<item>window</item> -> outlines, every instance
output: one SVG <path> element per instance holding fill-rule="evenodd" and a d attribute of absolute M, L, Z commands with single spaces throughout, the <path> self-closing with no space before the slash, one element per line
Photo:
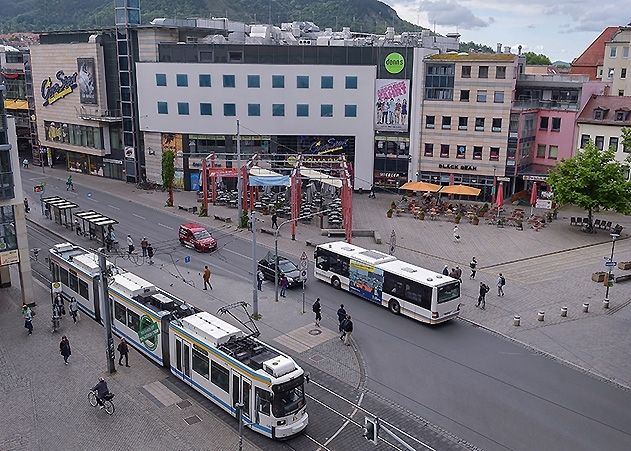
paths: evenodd
<path fill-rule="evenodd" d="M 433 64 L 426 64 L 425 89 L 425 98 L 428 100 L 453 100 L 455 64 Z"/>
<path fill-rule="evenodd" d="M 321 76 L 321 89 L 333 89 L 333 76 Z"/>
<path fill-rule="evenodd" d="M 451 129 L 451 117 L 449 116 L 443 116 L 442 119 L 442 129 Z"/>
<path fill-rule="evenodd" d="M 309 76 L 297 76 L 296 81 L 296 87 L 299 88 L 309 88 Z"/>
<path fill-rule="evenodd" d="M 433 144 L 431 143 L 425 143 L 424 148 L 424 156 L 431 157 L 433 157 Z"/>
<path fill-rule="evenodd" d="M 209 74 L 199 74 L 199 87 L 211 87 L 211 75 Z"/>
<path fill-rule="evenodd" d="M 227 393 L 229 393 L 229 373 L 228 369 L 219 364 L 214 361 L 211 361 L 211 382 L 215 385 L 223 390 Z"/>
<path fill-rule="evenodd" d="M 189 104 L 186 102 L 178 102 L 177 105 L 177 110 L 179 115 L 189 115 Z"/>
<path fill-rule="evenodd" d="M 321 107 L 321 117 L 333 117 L 333 105 L 331 104 L 322 104 Z"/>
<path fill-rule="evenodd" d="M 459 117 L 459 121 L 458 128 L 460 130 L 467 130 L 468 122 L 468 117 Z"/>
<path fill-rule="evenodd" d="M 270 416 L 271 401 L 272 397 L 270 392 L 261 389 L 257 387 L 255 390 L 255 399 L 259 400 L 258 408 L 260 413 Z"/>
<path fill-rule="evenodd" d="M 357 117 L 357 105 L 345 105 L 345 117 Z"/>
<path fill-rule="evenodd" d="M 470 78 L 471 76 L 471 66 L 462 66 L 461 71 L 461 78 Z"/>
<path fill-rule="evenodd" d="M 582 134 L 581 137 L 581 141 L 580 148 L 583 149 L 587 145 L 590 140 L 590 135 L 584 134 Z"/>
<path fill-rule="evenodd" d="M 506 66 L 497 66 L 496 69 L 496 79 L 505 79 L 506 77 Z"/>
<path fill-rule="evenodd" d="M 228 62 L 241 62 L 243 59 L 243 52 L 241 51 L 229 51 L 228 54 Z"/>
<path fill-rule="evenodd" d="M 466 157 L 466 146 L 464 145 L 457 145 L 457 149 L 456 158 L 459 159 L 465 159 Z"/>
<path fill-rule="evenodd" d="M 435 127 L 435 116 L 431 115 L 432 116 L 428 115 L 426 117 L 426 128 L 430 129 L 434 129 Z"/>
<path fill-rule="evenodd" d="M 157 101 L 157 106 L 158 114 L 168 114 L 168 103 L 166 102 L 159 101 L 158 103 Z"/>
<path fill-rule="evenodd" d="M 297 104 L 296 109 L 296 116 L 299 117 L 308 117 L 309 115 L 309 105 L 307 104 Z"/>
<path fill-rule="evenodd" d="M 88 293 L 88 284 L 84 281 L 80 279 L 79 280 L 79 295 L 85 299 L 88 299 L 89 294 Z"/>
<path fill-rule="evenodd" d="M 247 76 L 248 88 L 260 88 L 260 76 L 258 75 L 249 75 Z"/>
<path fill-rule="evenodd" d="M 345 88 L 348 89 L 357 89 L 358 85 L 358 81 L 357 76 L 346 76 L 345 79 Z"/>
<path fill-rule="evenodd" d="M 224 105 L 223 103 L 224 116 L 226 116 L 231 117 L 236 116 L 236 105 L 232 103 L 225 103 Z"/>
<path fill-rule="evenodd" d="M 68 271 L 62 268 L 61 267 L 59 273 L 60 277 L 60 280 L 63 285 L 68 286 L 69 283 L 68 278 Z"/>
<path fill-rule="evenodd" d="M 594 119 L 600 120 L 604 118 L 604 110 L 598 108 L 594 110 L 594 114 L 593 115 Z"/>
<path fill-rule="evenodd" d="M 223 75 L 223 87 L 226 88 L 233 88 L 236 86 L 236 82 L 235 75 Z"/>
<path fill-rule="evenodd" d="M 476 160 L 481 160 L 482 158 L 482 147 L 480 146 L 474 146 L 473 149 L 473 159 Z"/>
<path fill-rule="evenodd" d="M 561 118 L 559 117 L 553 117 L 552 120 L 552 125 L 551 130 L 554 131 L 560 131 L 561 123 Z"/>
<path fill-rule="evenodd" d="M 490 150 L 489 160 L 494 161 L 498 161 L 499 159 L 500 148 L 498 147 L 491 147 Z"/>
<path fill-rule="evenodd" d="M 114 313 L 116 320 L 117 320 L 123 324 L 126 325 L 127 321 L 126 322 L 127 314 L 127 309 L 121 304 L 115 301 L 114 304 Z"/>
<path fill-rule="evenodd" d="M 612 58 L 616 58 L 617 52 L 617 47 L 613 46 L 611 47 L 610 48 L 610 57 Z"/>
<path fill-rule="evenodd" d="M 548 149 L 548 158 L 551 159 L 557 159 L 558 153 L 558 146 L 556 145 L 550 145 Z"/>
<path fill-rule="evenodd" d="M 624 96 L 624 90 L 618 90 L 618 96 Z"/>
<path fill-rule="evenodd" d="M 272 75 L 272 88 L 284 88 L 285 86 L 285 80 L 284 75 Z"/>
<path fill-rule="evenodd" d="M 504 92 L 502 91 L 495 91 L 494 94 L 494 103 L 504 103 Z"/>
<path fill-rule="evenodd" d="M 193 371 L 206 379 L 209 379 L 209 362 L 208 355 L 207 351 L 203 349 L 195 344 L 193 344 L 192 355 L 192 367 Z"/>
<path fill-rule="evenodd" d="M 478 90 L 477 93 L 477 102 L 482 102 L 480 103 L 486 102 L 487 98 L 487 91 L 485 90 Z"/>
<path fill-rule="evenodd" d="M 188 85 L 188 78 L 187 74 L 176 74 L 176 85 L 179 87 L 187 87 Z"/>
<path fill-rule="evenodd" d="M 432 289 L 419 283 L 411 281 L 390 273 L 384 272 L 383 292 L 396 296 L 406 301 L 428 310 L 431 308 Z"/>
<path fill-rule="evenodd" d="M 492 121 L 492 132 L 501 132 L 502 122 L 502 118 L 493 118 Z"/>
<path fill-rule="evenodd" d="M 475 120 L 475 130 L 478 131 L 484 131 L 485 118 L 483 118 L 477 117 Z"/>
<path fill-rule="evenodd" d="M 76 271 L 75 271 L 71 269 L 69 271 L 69 285 L 70 289 L 76 293 L 78 293 L 78 277 Z"/>
<path fill-rule="evenodd" d="M 609 149 L 611 149 L 615 151 L 617 151 L 619 142 L 619 138 L 617 137 L 610 137 L 609 142 Z"/>
<path fill-rule="evenodd" d="M 629 56 L 629 47 L 622 47 L 623 52 L 622 55 L 623 58 L 628 58 Z"/>
<path fill-rule="evenodd" d="M 467 102 L 469 101 L 470 95 L 470 90 L 461 90 L 460 93 L 460 101 Z"/>
<path fill-rule="evenodd" d="M 277 117 L 281 117 L 285 116 L 285 105 L 283 104 L 272 104 L 272 116 Z"/>
<path fill-rule="evenodd" d="M 441 144 L 440 153 L 440 157 L 443 158 L 449 158 L 449 156 L 450 146 L 447 144 Z"/>
<path fill-rule="evenodd" d="M 260 116 L 260 104 L 248 104 L 248 116 Z"/>
<path fill-rule="evenodd" d="M 207 116 L 205 115 L 209 116 L 212 115 L 212 104 L 208 103 L 200 103 L 200 115 Z"/>
<path fill-rule="evenodd" d="M 604 136 L 596 136 L 595 140 L 595 144 L 596 146 L 599 150 L 603 150 L 604 144 Z"/>
<path fill-rule="evenodd" d="M 614 74 L 614 68 L 608 68 L 608 78 L 611 79 L 613 78 Z"/>
<path fill-rule="evenodd" d="M 127 314 L 127 326 L 131 329 L 138 333 L 139 329 L 140 318 L 139 315 L 134 312 L 128 309 Z"/>
<path fill-rule="evenodd" d="M 167 86 L 167 79 L 166 74 L 155 74 L 156 84 L 156 86 Z"/>
<path fill-rule="evenodd" d="M 479 73 L 478 78 L 488 78 L 488 74 L 489 68 L 488 66 L 480 66 L 479 69 Z"/>
<path fill-rule="evenodd" d="M 626 78 L 627 70 L 626 68 L 622 68 L 621 71 L 620 77 L 621 79 L 625 79 Z"/>
<path fill-rule="evenodd" d="M 545 158 L 546 154 L 546 145 L 544 144 L 540 144 L 537 146 L 537 150 L 536 157 L 539 158 Z"/>
<path fill-rule="evenodd" d="M 547 130 L 549 125 L 549 118 L 544 116 L 543 115 L 540 119 L 540 124 L 539 128 L 542 130 Z"/>
<path fill-rule="evenodd" d="M 627 112 L 625 111 L 616 111 L 616 121 L 625 121 L 627 116 Z"/>

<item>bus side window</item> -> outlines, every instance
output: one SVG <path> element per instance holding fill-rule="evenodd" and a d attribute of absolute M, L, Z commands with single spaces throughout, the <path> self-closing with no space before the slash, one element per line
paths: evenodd
<path fill-rule="evenodd" d="M 424 285 L 422 285 L 418 288 L 420 288 L 420 301 L 419 306 L 424 309 L 431 310 L 432 294 L 433 291 L 431 287 L 428 287 Z"/>
<path fill-rule="evenodd" d="M 329 256 L 326 254 L 318 254 L 316 258 L 316 267 L 324 271 L 329 271 L 330 265 L 329 260 Z"/>
<path fill-rule="evenodd" d="M 258 408 L 259 412 L 265 415 L 270 415 L 271 399 L 271 393 L 268 392 L 259 388 L 256 388 L 256 398 L 258 398 L 258 404 L 259 402 Z"/>

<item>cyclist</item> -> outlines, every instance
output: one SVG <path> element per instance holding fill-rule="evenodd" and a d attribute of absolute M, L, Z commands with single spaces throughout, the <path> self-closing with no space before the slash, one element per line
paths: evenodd
<path fill-rule="evenodd" d="M 100 407 L 100 409 L 104 409 L 103 399 L 108 395 L 109 391 L 107 384 L 101 376 L 98 383 L 91 390 L 96 392 L 96 398 L 97 402 Z"/>

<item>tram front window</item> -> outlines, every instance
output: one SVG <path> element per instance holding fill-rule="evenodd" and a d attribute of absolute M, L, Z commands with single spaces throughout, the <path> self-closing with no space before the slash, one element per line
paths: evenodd
<path fill-rule="evenodd" d="M 304 387 L 304 379 L 302 375 L 298 379 L 273 387 L 274 394 L 273 403 L 272 402 L 274 416 L 278 418 L 287 416 L 295 413 L 301 409 L 305 404 Z"/>

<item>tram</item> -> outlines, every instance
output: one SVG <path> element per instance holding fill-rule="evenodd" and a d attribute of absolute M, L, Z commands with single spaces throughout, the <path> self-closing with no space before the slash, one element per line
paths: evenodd
<path fill-rule="evenodd" d="M 129 344 L 157 364 L 169 369 L 175 376 L 236 418 L 240 409 L 244 424 L 257 432 L 274 439 L 288 438 L 301 432 L 309 424 L 304 391 L 304 372 L 291 357 L 259 340 L 257 331 L 248 328 L 248 333 L 207 312 L 202 311 L 134 274 L 121 269 L 108 262 L 108 290 L 113 332 L 120 337 L 125 337 Z M 104 300 L 100 296 L 100 273 L 97 255 L 70 243 L 61 243 L 48 250 L 52 280 L 61 282 L 62 296 L 67 299 L 74 297 L 84 313 L 103 325 Z"/>

